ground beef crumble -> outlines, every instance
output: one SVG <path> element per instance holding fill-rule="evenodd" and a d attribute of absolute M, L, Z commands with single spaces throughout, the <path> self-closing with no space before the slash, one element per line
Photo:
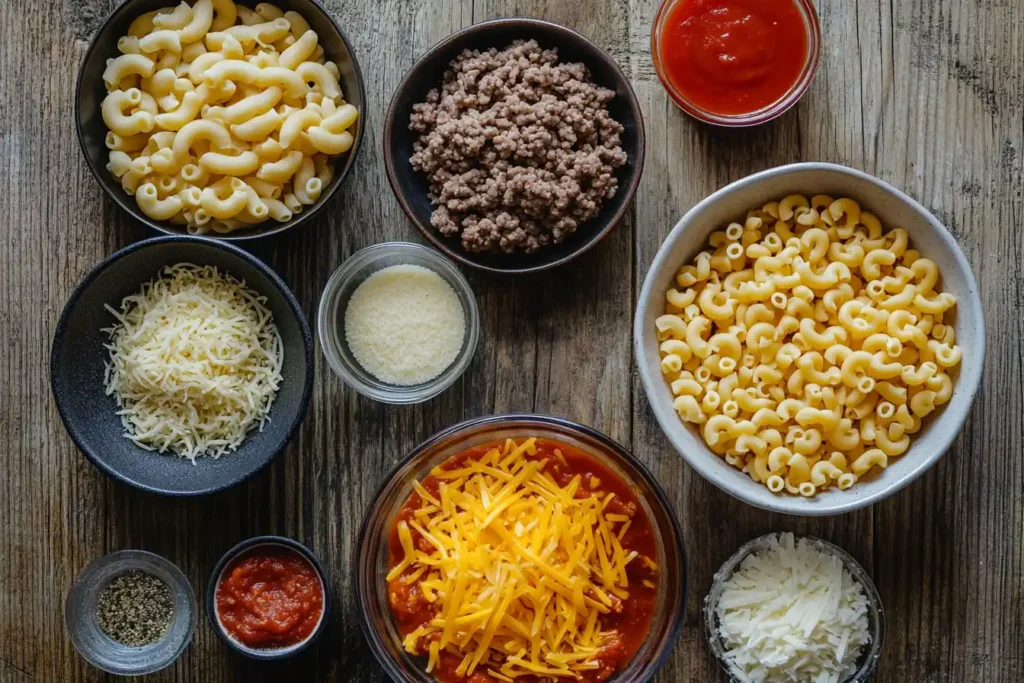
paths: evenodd
<path fill-rule="evenodd" d="M 598 211 L 618 190 L 614 170 L 627 162 L 620 139 L 623 128 L 606 110 L 615 92 L 592 84 L 588 70 L 581 63 L 558 63 L 557 50 L 542 50 L 535 41 L 517 41 L 503 50 L 463 51 L 450 65 L 441 88 L 429 91 L 426 102 L 414 105 L 409 128 L 418 134 L 410 162 L 415 169 L 427 175 L 434 208 L 430 223 L 444 235 L 458 235 L 468 251 L 532 252 L 546 245 L 561 242 Z"/>

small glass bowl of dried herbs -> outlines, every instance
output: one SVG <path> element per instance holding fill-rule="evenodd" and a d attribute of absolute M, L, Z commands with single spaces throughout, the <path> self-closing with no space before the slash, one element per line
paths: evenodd
<path fill-rule="evenodd" d="M 148 552 L 129 550 L 114 553 L 92 562 L 72 585 L 65 606 L 65 622 L 73 643 L 81 655 L 93 665 L 107 672 L 124 675 L 137 675 L 154 672 L 167 666 L 179 656 L 191 640 L 197 623 L 197 607 L 194 592 L 182 572 L 166 559 Z"/>

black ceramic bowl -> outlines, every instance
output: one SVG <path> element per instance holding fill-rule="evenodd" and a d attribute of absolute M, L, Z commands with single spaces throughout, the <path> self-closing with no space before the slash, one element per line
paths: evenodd
<path fill-rule="evenodd" d="M 306 649 L 319 638 L 326 629 L 330 618 L 330 594 L 328 576 L 321 562 L 307 547 L 296 541 L 286 537 L 269 535 L 255 537 L 241 542 L 227 551 L 215 567 L 208 582 L 205 598 L 206 612 L 211 625 L 223 643 L 235 652 L 251 659 L 266 661 L 286 659 L 295 655 Z M 313 632 L 304 640 L 287 648 L 257 649 L 246 646 L 229 635 L 220 623 L 216 603 L 216 592 L 223 572 L 233 560 L 249 552 L 261 547 L 282 549 L 293 551 L 309 562 L 318 574 L 323 591 L 323 608 L 320 620 Z"/>
<path fill-rule="evenodd" d="M 313 379 L 313 342 L 305 316 L 285 283 L 265 264 L 237 247 L 201 237 L 178 236 L 151 238 L 119 250 L 94 268 L 74 290 L 58 323 L 51 352 L 51 385 L 58 411 L 72 440 L 91 462 L 107 475 L 143 490 L 166 495 L 191 496 L 207 494 L 241 482 L 267 465 L 289 442 L 309 406 Z M 215 459 L 202 457 L 194 463 L 175 455 L 146 451 L 124 437 L 115 399 L 104 392 L 104 365 L 109 355 L 104 346 L 108 336 L 100 330 L 116 322 L 104 303 L 117 310 L 124 296 L 135 293 L 165 266 L 184 262 L 218 267 L 266 297 L 284 346 L 283 380 L 263 431 L 251 431 L 238 450 Z"/>
<path fill-rule="evenodd" d="M 78 74 L 75 103 L 77 133 L 81 148 L 91 171 L 107 194 L 123 209 L 151 229 L 171 235 L 185 234 L 184 226 L 151 219 L 139 209 L 133 196 L 126 193 L 119 182 L 106 168 L 109 151 L 104 143 L 108 131 L 101 117 L 100 105 L 107 92 L 102 77 L 107 60 L 119 56 L 117 40 L 126 34 L 132 21 L 144 13 L 176 4 L 175 0 L 126 0 L 104 22 L 90 44 Z M 360 118 L 354 125 L 354 142 L 350 150 L 335 159 L 335 174 L 317 202 L 286 222 L 280 223 L 271 219 L 258 226 L 213 237 L 232 241 L 259 238 L 279 233 L 310 220 L 321 211 L 340 186 L 353 166 L 360 147 L 366 125 L 366 98 L 362 75 L 350 43 L 335 20 L 318 0 L 279 0 L 273 3 L 285 11 L 293 10 L 302 15 L 316 33 L 328 59 L 337 63 L 340 73 L 339 82 L 344 98 L 359 110 Z M 236 3 L 253 7 L 256 3 L 248 0 Z"/>
<path fill-rule="evenodd" d="M 643 168 L 645 145 L 643 118 L 637 99 L 625 75 L 610 56 L 590 40 L 567 28 L 540 20 L 515 18 L 494 20 L 471 26 L 448 37 L 432 48 L 409 70 L 392 99 L 385 122 L 384 155 L 388 179 L 403 209 L 422 234 L 436 247 L 455 260 L 480 269 L 502 273 L 523 273 L 543 270 L 565 263 L 591 248 L 612 231 L 625 215 L 636 191 Z M 408 129 L 413 105 L 424 101 L 429 90 L 440 87 L 449 63 L 464 49 L 504 48 L 517 39 L 535 39 L 543 49 L 558 48 L 559 62 L 582 62 L 589 70 L 594 83 L 615 91 L 616 96 L 608 105 L 609 113 L 626 128 L 620 138 L 629 161 L 615 173 L 620 183 L 616 195 L 603 205 L 598 215 L 580 225 L 577 231 L 560 244 L 546 246 L 531 254 L 474 253 L 466 250 L 458 237 L 446 237 L 431 226 L 430 219 L 433 207 L 428 197 L 427 177 L 412 168 L 410 162 L 415 134 Z"/>

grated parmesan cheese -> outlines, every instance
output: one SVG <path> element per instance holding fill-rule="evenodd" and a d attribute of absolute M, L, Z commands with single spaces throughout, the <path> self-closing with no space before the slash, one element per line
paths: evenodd
<path fill-rule="evenodd" d="M 169 451 L 192 460 L 202 455 L 217 457 L 237 449 L 251 429 L 263 428 L 282 379 L 283 345 L 269 310 L 265 306 L 266 299 L 215 268 L 184 263 L 164 268 L 155 279 L 143 285 L 141 292 L 124 298 L 118 311 L 106 306 L 119 323 L 104 330 L 110 337 L 105 375 L 106 394 L 115 396 L 126 437 L 147 450 Z"/>
<path fill-rule="evenodd" d="M 359 285 L 350 298 L 345 315 L 345 332 L 348 345 L 359 364 L 380 381 L 393 385 L 408 386 L 424 383 L 440 375 L 456 358 L 462 346 L 465 333 L 465 315 L 457 294 L 450 284 L 434 271 L 418 265 L 403 264 L 388 267 L 376 272 Z"/>
<path fill-rule="evenodd" d="M 840 558 L 803 539 L 795 543 L 793 533 L 784 533 L 771 540 L 767 548 L 749 555 L 726 581 L 716 607 L 720 636 L 735 675 L 742 681 L 753 683 L 797 682 L 802 683 L 839 683 L 854 675 L 862 648 L 869 642 L 867 600 L 863 588 L 851 575 Z"/>

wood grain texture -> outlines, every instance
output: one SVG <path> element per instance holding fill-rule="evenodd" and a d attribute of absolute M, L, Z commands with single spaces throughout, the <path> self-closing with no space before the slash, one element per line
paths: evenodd
<path fill-rule="evenodd" d="M 460 419 L 497 412 L 532 411 L 577 419 L 629 444 L 667 489 L 687 535 L 690 587 L 684 631 L 658 681 L 723 681 L 703 642 L 697 610 L 717 566 L 741 543 L 768 530 L 796 530 L 829 538 L 851 551 L 874 576 L 885 602 L 889 634 L 876 681 L 1013 683 L 1024 680 L 1024 178 L 1024 6 L 1016 0 L 818 0 L 824 35 L 821 67 L 810 91 L 794 110 L 772 123 L 752 130 L 722 131 L 694 123 L 672 105 L 654 75 L 648 47 L 656 0 L 328 0 L 352 41 L 366 76 L 369 128 L 357 168 L 317 225 L 259 244 L 252 250 L 281 272 L 313 319 L 319 293 L 334 269 L 357 249 L 383 240 L 416 239 L 384 179 L 379 131 L 386 107 L 402 75 L 429 46 L 460 27 L 497 16 L 535 16 L 569 25 L 606 47 L 631 77 L 644 111 L 649 141 L 645 173 L 630 218 L 596 250 L 554 273 L 516 279 L 469 273 L 483 313 L 482 344 L 467 374 L 443 396 L 420 406 L 395 408 L 373 403 L 344 388 L 318 356 L 313 407 L 290 448 L 266 472 L 236 489 L 193 501 L 158 499 L 109 482 L 83 459 L 63 432 L 49 392 L 47 371 L 51 334 L 67 296 L 88 269 L 106 254 L 147 235 L 104 198 L 81 158 L 73 132 L 73 81 L 88 40 L 115 3 L 109 0 L 8 1 L 0 3 L 0 335 L 6 349 L 0 368 L 0 664 L 0 683 L 115 681 L 79 659 L 63 630 L 63 600 L 74 577 L 95 557 L 126 547 L 154 550 L 178 563 L 201 594 L 216 558 L 236 541 L 260 533 L 284 533 L 309 545 L 329 565 L 335 609 L 329 632 L 317 648 L 285 665 L 252 665 L 228 655 L 204 620 L 184 657 L 151 680 L 171 683 L 257 681 L 382 681 L 362 636 L 353 600 L 352 567 L 355 535 L 371 497 L 392 466 L 418 442 Z M 710 191 L 753 172 L 796 160 L 829 160 L 861 168 L 901 187 L 935 213 L 956 234 L 979 278 L 988 329 L 986 376 L 971 418 L 951 452 L 918 483 L 870 509 L 830 519 L 806 519 L 761 513 L 725 495 L 687 468 L 662 437 L 632 368 L 631 321 L 637 292 L 660 242 L 683 213 Z"/>

